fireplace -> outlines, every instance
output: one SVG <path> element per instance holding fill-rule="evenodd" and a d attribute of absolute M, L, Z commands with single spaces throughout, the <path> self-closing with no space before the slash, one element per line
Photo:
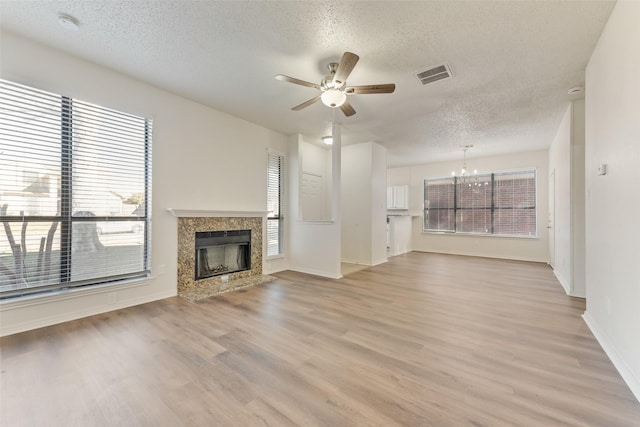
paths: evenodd
<path fill-rule="evenodd" d="M 195 302 L 230 291 L 268 282 L 274 278 L 262 274 L 263 239 L 262 234 L 266 212 L 236 212 L 175 210 L 170 210 L 178 219 L 177 289 L 178 295 L 190 301 Z"/>
<path fill-rule="evenodd" d="M 195 232 L 195 280 L 199 280 L 210 277 L 243 271 L 251 269 L 251 230 L 227 230 L 223 231 L 217 231 Z"/>

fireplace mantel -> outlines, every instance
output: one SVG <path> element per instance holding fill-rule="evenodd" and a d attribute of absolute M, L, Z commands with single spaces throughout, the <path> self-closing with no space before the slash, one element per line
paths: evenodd
<path fill-rule="evenodd" d="M 268 211 L 231 211 L 209 210 L 183 209 L 167 208 L 166 211 L 171 213 L 176 217 L 192 218 L 197 217 L 226 217 L 230 218 L 235 217 L 266 217 Z"/>

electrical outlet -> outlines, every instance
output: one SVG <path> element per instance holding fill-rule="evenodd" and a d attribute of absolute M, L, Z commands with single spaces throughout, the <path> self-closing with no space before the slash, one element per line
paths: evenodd
<path fill-rule="evenodd" d="M 227 283 L 229 280 L 229 275 L 222 275 L 221 278 L 221 282 L 223 283 Z"/>

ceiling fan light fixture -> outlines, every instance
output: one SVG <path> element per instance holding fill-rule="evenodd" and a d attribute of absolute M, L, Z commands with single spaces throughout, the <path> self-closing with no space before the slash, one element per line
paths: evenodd
<path fill-rule="evenodd" d="M 330 63 L 328 67 L 330 74 L 324 77 L 319 84 L 317 84 L 280 74 L 275 76 L 276 79 L 282 81 L 316 89 L 322 93 L 298 105 L 294 106 L 291 110 L 298 111 L 320 101 L 326 106 L 333 108 L 340 108 L 345 117 L 352 117 L 356 112 L 352 105 L 347 100 L 347 95 L 374 94 L 382 94 L 393 93 L 395 90 L 395 84 L 376 84 L 355 86 L 351 87 L 347 85 L 347 80 L 354 67 L 359 59 L 358 55 L 345 51 L 339 63 Z"/>
<path fill-rule="evenodd" d="M 339 107 L 345 103 L 346 99 L 346 94 L 342 91 L 335 89 L 328 89 L 321 94 L 321 100 L 323 104 L 329 107 L 334 108 Z"/>

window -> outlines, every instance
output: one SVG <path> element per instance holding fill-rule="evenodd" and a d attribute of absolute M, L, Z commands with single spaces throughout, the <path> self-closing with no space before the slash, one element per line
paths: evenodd
<path fill-rule="evenodd" d="M 517 236 L 536 236 L 536 170 L 524 170 L 485 174 L 469 177 L 424 179 L 424 219 L 423 230 L 430 231 Z"/>
<path fill-rule="evenodd" d="M 425 230 L 449 231 L 451 232 L 455 231 L 455 186 L 452 179 L 447 178 L 443 179 L 435 179 L 425 180 L 424 227 Z"/>
<path fill-rule="evenodd" d="M 147 276 L 150 267 L 149 246 L 151 159 L 151 120 L 112 110 L 59 95 L 0 80 L 0 221 L 4 227 L 0 234 L 0 298 L 39 292 L 97 284 L 112 283 L 122 279 Z"/>
<path fill-rule="evenodd" d="M 268 155 L 267 180 L 267 202 L 268 206 L 267 225 L 267 257 L 283 255 L 283 220 L 282 209 L 283 187 L 283 167 L 284 157 L 278 154 L 270 153 Z"/>

